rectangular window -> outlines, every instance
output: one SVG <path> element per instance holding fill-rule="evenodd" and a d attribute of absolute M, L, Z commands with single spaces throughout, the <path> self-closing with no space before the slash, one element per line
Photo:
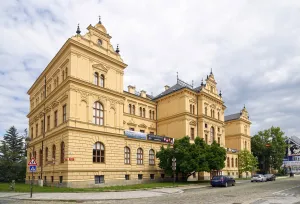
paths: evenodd
<path fill-rule="evenodd" d="M 129 130 L 134 131 L 134 128 L 129 128 Z"/>
<path fill-rule="evenodd" d="M 66 105 L 64 105 L 63 108 L 63 122 L 66 122 Z"/>
<path fill-rule="evenodd" d="M 150 174 L 150 179 L 153 180 L 154 180 L 154 174 Z"/>
<path fill-rule="evenodd" d="M 104 182 L 104 175 L 98 175 L 100 176 L 95 176 L 95 184 L 105 183 Z"/>
<path fill-rule="evenodd" d="M 145 133 L 145 130 L 140 130 L 141 133 Z"/>
<path fill-rule="evenodd" d="M 138 174 L 138 180 L 142 180 L 143 176 L 143 174 Z"/>
<path fill-rule="evenodd" d="M 165 175 L 166 174 L 161 174 L 161 178 L 164 179 Z"/>
<path fill-rule="evenodd" d="M 33 127 L 31 127 L 31 139 L 33 139 Z"/>
<path fill-rule="evenodd" d="M 220 144 L 220 137 L 218 137 L 218 144 Z"/>
<path fill-rule="evenodd" d="M 61 184 L 63 181 L 63 176 L 59 176 L 59 183 Z"/>
<path fill-rule="evenodd" d="M 55 111 L 54 114 L 54 127 L 57 127 L 57 111 Z"/>
<path fill-rule="evenodd" d="M 53 184 L 54 180 L 54 176 L 51 176 L 51 181 Z"/>
<path fill-rule="evenodd" d="M 36 138 L 38 135 L 38 124 L 36 124 Z"/>
<path fill-rule="evenodd" d="M 191 128 L 191 140 L 194 140 L 194 128 Z"/>
<path fill-rule="evenodd" d="M 154 132 L 150 132 L 150 134 L 154 135 Z"/>
<path fill-rule="evenodd" d="M 47 116 L 47 131 L 51 130 L 50 129 L 50 116 L 51 115 Z"/>
<path fill-rule="evenodd" d="M 125 180 L 130 180 L 130 178 L 128 174 L 126 175 L 125 176 Z"/>
<path fill-rule="evenodd" d="M 205 128 L 207 128 L 207 124 L 205 124 Z"/>
<path fill-rule="evenodd" d="M 45 133 L 44 132 L 44 121 L 42 119 L 41 124 L 41 134 Z"/>

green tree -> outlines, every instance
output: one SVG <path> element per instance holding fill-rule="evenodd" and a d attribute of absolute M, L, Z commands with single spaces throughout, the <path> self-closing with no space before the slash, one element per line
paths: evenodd
<path fill-rule="evenodd" d="M 209 146 L 206 156 L 208 164 L 208 168 L 211 174 L 213 170 L 218 172 L 225 167 L 226 153 L 226 152 L 225 148 L 221 147 L 216 141 L 212 141 L 214 142 Z"/>
<path fill-rule="evenodd" d="M 203 140 L 198 137 L 195 139 L 195 143 L 193 144 L 190 143 L 190 137 L 186 136 L 180 139 L 179 139 L 174 142 L 173 148 L 171 148 L 169 144 L 166 149 L 162 146 L 160 151 L 156 155 L 157 158 L 159 158 L 159 167 L 165 170 L 165 173 L 170 175 L 173 173 L 172 168 L 172 161 L 173 155 L 176 159 L 176 173 L 181 173 L 183 178 L 187 178 L 194 172 L 196 172 L 208 170 L 208 164 L 206 160 L 206 151 L 207 149 Z"/>
<path fill-rule="evenodd" d="M 245 150 L 241 150 L 238 154 L 238 163 L 239 175 L 240 175 L 244 172 L 253 172 L 251 171 L 256 170 L 258 162 L 256 158 L 248 150 L 244 149 Z"/>
<path fill-rule="evenodd" d="M 271 128 L 266 130 L 260 131 L 254 136 L 251 139 L 251 150 L 254 156 L 258 158 L 259 167 L 261 172 L 265 173 L 269 172 L 270 168 L 271 167 L 275 169 L 279 170 L 281 165 L 282 165 L 282 161 L 284 157 L 287 145 L 285 142 L 286 138 L 284 135 L 284 132 L 281 131 L 280 127 L 274 127 L 272 126 Z"/>
<path fill-rule="evenodd" d="M 4 136 L 3 140 L 1 141 L 0 152 L 0 180 L 3 181 L 9 181 L 14 180 L 19 181 L 23 181 L 25 177 L 26 169 L 26 163 L 24 153 L 24 139 L 21 135 L 20 137 L 17 130 L 13 125 L 6 133 Z"/>

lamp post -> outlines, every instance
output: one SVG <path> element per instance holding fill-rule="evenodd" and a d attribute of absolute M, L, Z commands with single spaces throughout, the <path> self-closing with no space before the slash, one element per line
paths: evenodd
<path fill-rule="evenodd" d="M 174 177 L 173 182 L 173 187 L 175 184 L 175 178 L 176 164 L 176 159 L 173 155 L 172 162 L 172 168 Z"/>
<path fill-rule="evenodd" d="M 29 144 L 31 140 L 31 139 L 32 138 L 28 137 L 25 139 L 27 152 L 28 152 L 28 149 L 32 150 L 31 146 L 30 148 L 29 145 Z M 32 176 L 30 184 L 30 198 L 32 198 L 33 188 L 33 170 L 32 172 Z"/>

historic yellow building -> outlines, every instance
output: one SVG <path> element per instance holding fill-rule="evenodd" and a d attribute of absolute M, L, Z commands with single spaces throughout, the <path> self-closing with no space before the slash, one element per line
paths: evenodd
<path fill-rule="evenodd" d="M 158 167 L 158 162 L 155 156 L 160 147 L 186 135 L 190 136 L 192 143 L 196 136 L 203 138 L 209 145 L 214 139 L 222 146 L 228 149 L 227 165 L 223 172 L 237 177 L 237 151 L 244 148 L 250 149 L 250 121 L 245 107 L 240 113 L 224 117 L 225 106 L 221 95 L 218 91 L 216 82 L 212 72 L 200 86 L 194 87 L 177 78 L 175 86 L 165 86 L 165 91 L 154 98 L 143 90 L 138 93 L 135 86 L 128 86 L 128 90 L 124 92 L 123 83 L 124 70 L 127 66 L 121 58 L 119 47 L 115 51 L 110 42 L 111 37 L 100 21 L 95 26 L 89 25 L 86 34 L 82 35 L 78 25 L 75 36 L 68 39 L 28 91 L 30 96 L 29 131 L 31 139 L 28 151 L 28 158 L 35 157 L 38 164 L 37 171 L 34 175 L 34 181 L 43 180 L 44 184 L 57 184 L 72 187 L 89 187 L 105 185 L 137 183 L 152 180 L 165 180 L 164 172 Z M 207 174 L 201 174 L 201 178 L 194 174 L 191 180 L 207 178 Z M 31 173 L 27 172 L 27 180 L 31 179 Z"/>

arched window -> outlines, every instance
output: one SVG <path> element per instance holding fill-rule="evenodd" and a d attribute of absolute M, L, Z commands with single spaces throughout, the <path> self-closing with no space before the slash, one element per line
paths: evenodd
<path fill-rule="evenodd" d="M 235 161 L 235 166 L 238 167 L 238 158 L 236 158 Z"/>
<path fill-rule="evenodd" d="M 149 110 L 149 118 L 152 119 L 152 112 L 153 111 Z"/>
<path fill-rule="evenodd" d="M 140 107 L 140 117 L 142 117 L 142 107 Z"/>
<path fill-rule="evenodd" d="M 213 117 L 213 110 L 211 108 L 211 117 Z"/>
<path fill-rule="evenodd" d="M 220 144 L 220 137 L 218 137 L 218 144 Z"/>
<path fill-rule="evenodd" d="M 145 108 L 143 108 L 143 117 L 145 117 Z"/>
<path fill-rule="evenodd" d="M 214 127 L 211 127 L 210 134 L 210 139 L 212 143 L 214 140 Z"/>
<path fill-rule="evenodd" d="M 149 152 L 149 165 L 155 165 L 155 153 L 153 149 L 150 149 Z"/>
<path fill-rule="evenodd" d="M 100 102 L 96 101 L 98 102 L 95 102 L 93 108 L 93 112 L 94 124 L 101 125 L 105 124 L 104 123 L 104 113 L 103 106 Z"/>
<path fill-rule="evenodd" d="M 205 115 L 207 115 L 207 107 L 205 107 Z"/>
<path fill-rule="evenodd" d="M 137 151 L 137 164 L 138 164 L 142 165 L 143 163 L 143 150 L 140 148 L 138 148 Z"/>
<path fill-rule="evenodd" d="M 98 45 L 102 46 L 100 45 L 102 45 L 102 40 L 100 39 L 98 39 Z"/>
<path fill-rule="evenodd" d="M 132 108 L 132 114 L 135 115 L 135 105 L 133 105 Z"/>
<path fill-rule="evenodd" d="M 66 68 L 65 72 L 65 76 L 67 79 L 68 73 L 68 68 Z"/>
<path fill-rule="evenodd" d="M 129 114 L 133 113 L 132 112 L 131 104 L 129 104 Z"/>
<path fill-rule="evenodd" d="M 39 154 L 39 166 L 43 166 L 43 153 L 42 149 L 40 149 Z"/>
<path fill-rule="evenodd" d="M 64 142 L 61 142 L 61 163 L 64 163 L 65 153 L 65 146 Z"/>
<path fill-rule="evenodd" d="M 217 115 L 218 119 L 219 121 L 220 119 L 220 115 L 219 111 Z"/>
<path fill-rule="evenodd" d="M 192 104 L 190 104 L 190 113 L 192 113 Z"/>
<path fill-rule="evenodd" d="M 99 142 L 96 142 L 93 147 L 93 162 L 96 163 L 104 163 L 105 161 L 105 149 L 103 143 Z"/>
<path fill-rule="evenodd" d="M 193 104 L 193 114 L 195 114 L 195 106 Z"/>
<path fill-rule="evenodd" d="M 45 152 L 45 161 L 48 162 L 48 151 L 49 153 L 48 147 L 46 147 Z"/>
<path fill-rule="evenodd" d="M 234 166 L 234 158 L 231 158 L 231 164 L 233 168 Z"/>
<path fill-rule="evenodd" d="M 208 137 L 206 133 L 205 135 L 205 139 L 206 145 L 208 142 Z"/>
<path fill-rule="evenodd" d="M 227 167 L 230 167 L 230 159 L 231 158 L 227 157 Z"/>
<path fill-rule="evenodd" d="M 55 161 L 56 155 L 56 146 L 54 144 L 52 147 L 52 157 Z"/>
<path fill-rule="evenodd" d="M 130 148 L 126 146 L 124 149 L 124 163 L 126 164 L 130 164 Z"/>
<path fill-rule="evenodd" d="M 155 118 L 155 113 L 156 112 L 152 111 L 153 117 L 154 120 Z"/>
<path fill-rule="evenodd" d="M 94 84 L 98 86 L 99 84 L 99 75 L 96 71 L 94 74 Z"/>
<path fill-rule="evenodd" d="M 103 74 L 101 74 L 100 79 L 100 86 L 103 87 L 105 86 L 105 78 Z"/>

